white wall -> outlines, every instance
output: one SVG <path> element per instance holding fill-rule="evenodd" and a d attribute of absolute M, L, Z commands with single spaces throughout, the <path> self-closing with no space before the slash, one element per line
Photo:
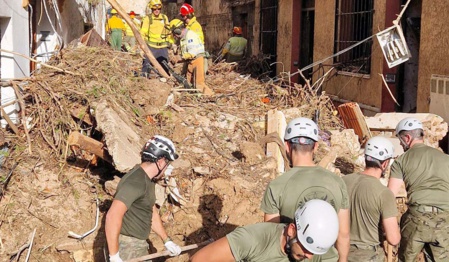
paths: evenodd
<path fill-rule="evenodd" d="M 57 17 L 52 4 L 48 1 L 37 1 L 35 6 L 36 10 L 35 14 L 39 16 L 38 23 L 36 26 L 36 50 L 34 55 L 35 59 L 43 62 L 47 62 L 53 54 L 57 47 L 62 45 L 62 39 L 61 32 L 60 27 L 56 18 Z M 61 37 L 59 39 L 57 35 L 54 30 L 54 28 Z M 49 34 L 45 37 L 43 36 L 47 33 Z M 36 68 L 40 68 L 39 63 Z"/>
<path fill-rule="evenodd" d="M 29 33 L 28 11 L 20 6 L 23 1 L 13 0 L 0 0 L 0 21 L 1 39 L 0 45 L 2 49 L 16 52 L 30 57 Z M 19 78 L 29 76 L 30 67 L 30 63 L 28 59 L 15 55 L 2 52 L 1 55 L 1 73 L 0 75 L 2 79 L 15 78 Z"/>

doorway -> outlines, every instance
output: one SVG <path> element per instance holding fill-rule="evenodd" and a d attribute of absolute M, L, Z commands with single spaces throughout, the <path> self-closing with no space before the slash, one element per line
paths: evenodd
<path fill-rule="evenodd" d="M 404 36 L 412 57 L 401 66 L 399 76 L 399 87 L 400 91 L 399 102 L 402 106 L 400 109 L 401 112 L 409 113 L 416 112 L 417 102 L 418 75 L 419 63 L 420 34 L 421 20 L 422 0 L 412 1 L 406 11 L 402 21 Z"/>
<path fill-rule="evenodd" d="M 250 57 L 252 54 L 252 45 L 254 37 L 253 31 L 254 25 L 254 12 L 255 6 L 253 2 L 252 4 L 248 4 L 239 6 L 232 7 L 232 20 L 233 26 L 237 26 L 242 28 L 242 36 L 248 40 L 246 57 Z"/>
<path fill-rule="evenodd" d="M 315 9 L 315 0 L 302 0 L 301 23 L 299 46 L 300 51 L 299 58 L 299 69 L 303 68 L 313 63 L 314 36 Z M 312 77 L 313 68 L 303 71 L 303 74 L 306 79 L 311 79 Z M 299 76 L 298 83 L 303 84 L 305 82 L 303 78 Z"/>
<path fill-rule="evenodd" d="M 276 62 L 277 56 L 277 30 L 278 0 L 261 0 L 260 21 L 260 50 L 264 56 L 268 57 L 267 61 L 271 66 L 271 72 L 270 76 L 274 76 L 276 72 L 276 66 L 272 63 Z"/>

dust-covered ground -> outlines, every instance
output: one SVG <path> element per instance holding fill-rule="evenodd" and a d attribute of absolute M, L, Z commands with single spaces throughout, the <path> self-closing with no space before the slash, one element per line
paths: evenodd
<path fill-rule="evenodd" d="M 141 146 L 145 140 L 155 134 L 165 135 L 174 141 L 181 158 L 171 164 L 175 167 L 169 187 L 162 184 L 163 193 L 158 195 L 161 215 L 166 229 L 175 242 L 182 246 L 220 238 L 238 226 L 261 222 L 263 217 L 259 207 L 267 183 L 277 176 L 275 159 L 265 156 L 267 111 L 274 109 L 283 110 L 288 120 L 301 116 L 312 118 L 319 109 L 319 124 L 323 139 L 316 160 L 318 164 L 339 143 L 335 161 L 328 168 L 343 174 L 360 170 L 357 160 L 360 148 L 354 135 L 350 132 L 342 131 L 342 125 L 328 96 L 316 94 L 316 89 L 297 85 L 285 85 L 280 81 L 269 80 L 262 70 L 262 63 L 254 57 L 245 63 L 235 64 L 219 63 L 210 67 L 206 83 L 214 90 L 215 95 L 207 97 L 193 90 L 185 90 L 171 79 L 166 83 L 134 76 L 134 71 L 139 70 L 141 59 L 131 55 L 98 48 L 78 47 L 63 50 L 50 64 L 65 71 L 46 68 L 31 78 L 15 82 L 25 106 L 24 117 L 31 119 L 29 128 L 19 125 L 18 135 L 9 129 L 3 131 L 4 145 L 8 150 L 4 156 L 1 170 L 2 192 L 0 203 L 0 261 L 6 261 L 20 257 L 17 261 L 25 261 L 30 248 L 21 250 L 24 244 L 32 243 L 29 261 L 103 261 L 104 231 L 104 217 L 111 203 L 114 186 L 124 174 L 115 168 L 127 158 L 119 150 Z M 127 138 L 129 133 L 136 132 L 137 138 L 123 147 L 108 148 L 116 163 L 109 163 L 67 142 L 69 134 L 76 131 L 110 146 L 112 141 Z M 106 103 L 129 129 L 111 135 L 105 129 L 104 120 L 98 113 L 100 103 Z M 152 252 L 164 251 L 162 242 L 153 232 L 150 236 Z M 162 258 L 157 261 L 188 261 L 189 252 L 175 258 Z M 93 229 L 92 233 L 79 241 L 69 236 L 69 231 L 81 235 Z M 178 188 L 182 199 L 174 200 L 169 194 L 174 185 Z M 99 213 L 97 227 L 96 222 L 97 198 Z"/>

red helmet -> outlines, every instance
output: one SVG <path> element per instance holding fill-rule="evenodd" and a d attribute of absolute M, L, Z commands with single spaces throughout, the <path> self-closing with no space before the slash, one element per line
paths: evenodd
<path fill-rule="evenodd" d="M 194 12 L 194 8 L 189 4 L 185 3 L 181 6 L 180 10 L 180 14 L 183 16 L 186 16 L 190 14 L 193 14 Z"/>
<path fill-rule="evenodd" d="M 241 33 L 242 35 L 242 28 L 240 27 L 234 27 L 233 29 L 233 33 L 236 34 L 240 35 Z"/>
<path fill-rule="evenodd" d="M 130 11 L 129 15 L 131 16 L 131 15 L 135 16 L 136 15 L 134 11 Z"/>

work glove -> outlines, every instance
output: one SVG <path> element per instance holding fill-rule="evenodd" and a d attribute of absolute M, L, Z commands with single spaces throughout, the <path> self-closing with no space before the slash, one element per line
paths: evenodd
<path fill-rule="evenodd" d="M 169 252 L 171 253 L 170 256 L 177 256 L 181 253 L 181 249 L 177 244 L 172 241 L 167 241 L 164 245 Z"/>
<path fill-rule="evenodd" d="M 116 254 L 111 256 L 110 254 L 109 257 L 109 261 L 112 262 L 122 262 L 124 261 L 120 258 L 119 253 L 118 251 Z"/>

